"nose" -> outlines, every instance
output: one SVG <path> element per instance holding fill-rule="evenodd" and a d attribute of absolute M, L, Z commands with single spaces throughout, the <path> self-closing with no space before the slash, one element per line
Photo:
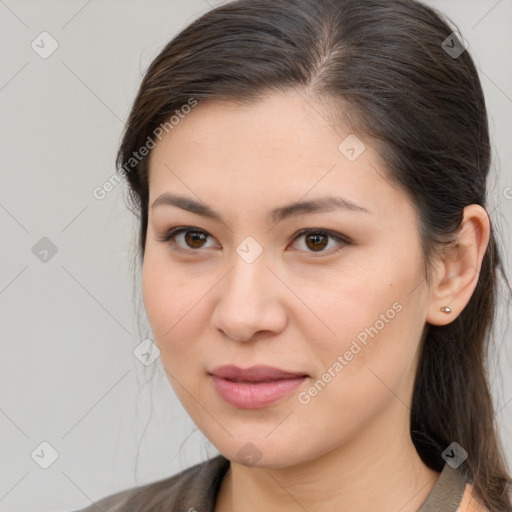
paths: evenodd
<path fill-rule="evenodd" d="M 286 326 L 288 316 L 285 308 L 286 288 L 269 267 L 263 253 L 255 262 L 249 263 L 235 254 L 233 267 L 215 289 L 217 295 L 211 322 L 214 329 L 218 330 L 225 336 L 236 341 L 251 341 L 256 337 L 276 335 L 283 331 Z"/>

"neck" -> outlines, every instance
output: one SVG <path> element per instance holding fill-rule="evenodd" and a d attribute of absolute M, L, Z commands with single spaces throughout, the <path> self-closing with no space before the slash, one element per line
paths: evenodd
<path fill-rule="evenodd" d="M 323 455 L 292 466 L 279 468 L 248 467 L 232 461 L 229 470 L 225 475 L 217 500 L 215 512 L 254 512 L 262 510 L 273 512 L 288 510 L 323 512 L 342 509 L 346 512 L 361 512 L 371 510 L 383 512 L 416 512 L 432 490 L 439 476 L 423 464 L 410 438 L 408 416 L 409 410 L 397 399 L 392 406 L 379 418 L 343 445 Z M 404 429 L 397 429 L 396 425 L 403 425 Z"/>

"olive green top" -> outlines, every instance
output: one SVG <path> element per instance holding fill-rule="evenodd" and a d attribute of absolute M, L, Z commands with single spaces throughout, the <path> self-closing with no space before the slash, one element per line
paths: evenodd
<path fill-rule="evenodd" d="M 104 498 L 77 512 L 143 512 L 214 512 L 215 503 L 223 478 L 230 466 L 230 461 L 221 455 L 193 466 L 171 477 L 144 485 L 121 491 L 117 493 Z M 466 480 L 459 471 L 445 464 L 439 478 L 431 492 L 417 512 L 457 512 L 466 486 Z"/>

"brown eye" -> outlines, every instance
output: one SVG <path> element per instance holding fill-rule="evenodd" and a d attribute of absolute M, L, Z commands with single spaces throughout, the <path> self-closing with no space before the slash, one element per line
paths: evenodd
<path fill-rule="evenodd" d="M 303 230 L 297 234 L 294 240 L 304 239 L 305 252 L 314 253 L 318 253 L 321 257 L 324 253 L 328 254 L 336 252 L 345 246 L 351 244 L 350 240 L 338 234 L 329 231 L 308 229 L 309 230 Z M 330 249 L 336 247 L 336 243 L 339 246 L 337 250 L 325 250 L 326 248 Z M 328 247 L 332 239 L 335 243 Z"/>
<path fill-rule="evenodd" d="M 188 245 L 192 248 L 202 248 L 207 237 L 206 233 L 195 231 L 186 231 L 185 234 L 184 239 L 187 245 Z"/>
<path fill-rule="evenodd" d="M 178 250 L 198 250 L 208 246 L 205 245 L 210 235 L 203 231 L 196 228 L 188 227 L 179 227 L 170 230 L 162 236 L 156 238 L 157 240 L 163 242 L 168 242 L 178 247 Z"/>
<path fill-rule="evenodd" d="M 328 242 L 328 236 L 321 234 L 310 234 L 306 236 L 306 245 L 311 249 L 315 251 L 318 250 L 323 250 L 327 246 Z"/>
<path fill-rule="evenodd" d="M 305 243 L 301 251 L 314 255 L 322 256 L 324 253 L 328 255 L 339 251 L 345 246 L 352 244 L 351 240 L 337 233 L 329 231 L 314 229 L 304 229 L 295 236 L 294 241 L 304 239 Z M 207 232 L 191 227 L 181 227 L 173 228 L 163 235 L 157 238 L 158 241 L 165 242 L 169 242 L 175 250 L 179 250 L 193 252 L 200 252 L 199 249 L 208 248 L 207 244 L 208 238 L 213 238 Z M 336 250 L 324 250 L 327 248 Z M 331 240 L 335 243 L 330 244 Z M 338 249 L 335 248 L 338 244 Z"/>

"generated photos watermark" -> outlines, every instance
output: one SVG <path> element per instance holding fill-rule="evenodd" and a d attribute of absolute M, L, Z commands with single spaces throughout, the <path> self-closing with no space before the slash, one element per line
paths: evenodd
<path fill-rule="evenodd" d="M 385 313 L 381 313 L 378 320 L 375 321 L 373 325 L 362 330 L 351 343 L 350 348 L 345 351 L 342 355 L 338 355 L 336 359 L 330 367 L 322 374 L 320 378 L 305 391 L 300 392 L 297 397 L 299 402 L 303 405 L 309 404 L 313 398 L 319 394 L 354 358 L 358 354 L 368 345 L 369 337 L 372 339 L 379 334 L 379 333 L 403 308 L 402 304 L 398 302 L 394 302 L 391 308 L 388 308 Z"/>
<path fill-rule="evenodd" d="M 164 133 L 168 134 L 175 127 L 191 112 L 192 108 L 198 105 L 198 101 L 190 97 L 186 104 L 182 105 L 180 109 L 175 109 L 175 114 L 162 123 L 153 131 L 152 136 L 148 136 L 145 143 L 138 150 L 133 152 L 131 156 L 118 172 L 113 173 L 102 185 L 94 188 L 92 192 L 93 197 L 98 200 L 102 200 L 120 183 L 127 173 L 131 172 L 149 153 L 156 145 L 155 138 L 161 141 Z"/>

